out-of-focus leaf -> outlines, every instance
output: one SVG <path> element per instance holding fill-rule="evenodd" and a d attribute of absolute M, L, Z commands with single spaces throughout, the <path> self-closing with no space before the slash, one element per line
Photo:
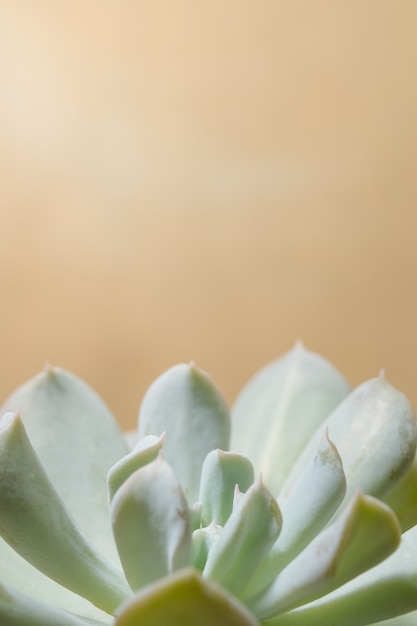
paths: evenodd
<path fill-rule="evenodd" d="M 411 467 L 388 494 L 384 499 L 387 505 L 394 510 L 399 520 L 403 533 L 417 524 L 417 459 L 415 458 Z"/>
<path fill-rule="evenodd" d="M 191 568 L 186 568 L 144 589 L 136 595 L 134 599 L 122 608 L 115 626 L 259 626 L 258 620 L 233 596 L 212 581 L 202 578 L 197 571 Z"/>
<path fill-rule="evenodd" d="M 381 376 L 361 384 L 344 400 L 326 420 L 329 436 L 335 445 L 342 459 L 347 482 L 346 501 L 350 498 L 357 488 L 368 494 L 381 498 L 387 494 L 408 470 L 415 456 L 417 440 L 417 424 L 411 405 L 404 395 L 387 382 L 385 377 Z M 283 488 L 281 497 L 285 499 L 291 491 L 313 454 L 322 435 L 321 427 L 312 438 L 291 472 Z"/>
<path fill-rule="evenodd" d="M 281 487 L 289 471 L 311 436 L 330 413 L 350 391 L 350 387 L 344 378 L 331 364 L 321 357 L 304 349 L 300 343 L 293 350 L 260 371 L 244 388 L 238 398 L 232 411 L 232 428 L 231 449 L 248 456 L 254 465 L 256 473 L 262 472 L 265 483 L 276 497 Z"/>
<path fill-rule="evenodd" d="M 189 502 L 194 503 L 198 497 L 202 465 L 207 454 L 214 449 L 227 450 L 229 446 L 230 430 L 230 418 L 228 408 L 216 386 L 207 374 L 193 365 L 182 364 L 169 369 L 153 383 L 145 395 L 139 414 L 139 437 L 150 435 L 160 435 L 166 431 L 166 439 L 164 445 L 164 456 L 175 472 Z"/>
<path fill-rule="evenodd" d="M 0 583 L 0 620 L 1 626 L 102 626 L 107 623 L 93 620 L 87 620 L 56 608 L 45 602 L 34 599 L 27 595 L 22 593 L 11 586 Z"/>
<path fill-rule="evenodd" d="M 130 596 L 130 591 L 122 575 L 113 564 L 103 557 L 84 539 L 71 519 L 48 478 L 29 441 L 19 416 L 7 412 L 0 420 L 0 534 L 18 553 L 48 576 L 66 587 L 88 599 L 103 610 L 112 613 L 120 602 Z"/>
<path fill-rule="evenodd" d="M 106 477 L 109 470 L 128 450 L 123 435 L 109 410 L 98 395 L 85 383 L 73 375 L 59 368 L 49 368 L 19 388 L 8 398 L 0 414 L 11 411 L 19 413 L 32 444 L 52 483 L 81 531 L 100 551 L 114 560 L 118 559 L 109 521 Z"/>

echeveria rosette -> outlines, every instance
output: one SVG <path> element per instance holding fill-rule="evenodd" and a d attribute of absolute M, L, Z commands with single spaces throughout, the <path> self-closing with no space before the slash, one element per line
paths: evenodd
<path fill-rule="evenodd" d="M 103 624 L 118 626 L 235 626 L 368 625 L 380 622 L 399 626 L 417 624 L 417 502 L 416 421 L 407 399 L 381 376 L 351 390 L 344 378 L 327 361 L 299 346 L 260 372 L 241 393 L 231 414 L 213 381 L 193 364 L 172 367 L 151 386 L 142 403 L 135 446 L 129 451 L 117 424 L 98 396 L 84 382 L 57 368 L 50 368 L 15 392 L 4 405 L 0 425 L 0 535 L 0 623 L 4 626 L 81 626 Z"/>

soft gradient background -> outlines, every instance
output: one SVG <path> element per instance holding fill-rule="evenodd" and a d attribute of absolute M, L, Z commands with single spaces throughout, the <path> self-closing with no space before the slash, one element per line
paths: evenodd
<path fill-rule="evenodd" d="M 417 244 L 417 79 L 417 3 L 413 0 L 282 1 L 278 0 L 200 0 L 110 1 L 1 0 L 0 5 L 0 177 L 1 397 L 42 368 L 46 361 L 66 367 L 86 379 L 101 393 L 124 426 L 133 426 L 143 392 L 156 375 L 177 362 L 193 359 L 212 374 L 230 402 L 254 370 L 289 349 L 297 338 L 335 363 L 355 385 L 386 367 L 387 377 L 417 402 Z"/>

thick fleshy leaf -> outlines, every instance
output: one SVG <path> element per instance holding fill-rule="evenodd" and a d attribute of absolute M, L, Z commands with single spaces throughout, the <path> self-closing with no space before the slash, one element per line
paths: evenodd
<path fill-rule="evenodd" d="M 20 591 L 25 593 L 31 597 L 79 615 L 108 624 L 112 623 L 112 617 L 99 609 L 84 598 L 72 592 L 49 578 L 24 559 L 2 539 L 0 539 L 0 578 Z"/>
<path fill-rule="evenodd" d="M 122 575 L 113 564 L 99 554 L 83 537 L 68 514 L 63 504 L 48 478 L 28 439 L 23 425 L 18 414 L 7 413 L 0 419 L 0 535 L 23 557 L 51 578 L 89 600 L 102 609 L 110 613 L 131 593 Z"/>
<path fill-rule="evenodd" d="M 212 523 L 207 526 L 194 530 L 192 537 L 192 544 L 191 565 L 201 571 L 204 569 L 210 549 L 223 531 L 223 526 Z"/>
<path fill-rule="evenodd" d="M 137 443 L 132 452 L 120 459 L 110 470 L 107 477 L 109 500 L 111 502 L 117 490 L 134 471 L 156 459 L 164 443 L 164 434 L 159 437 L 153 436 L 149 436 L 142 439 Z"/>
<path fill-rule="evenodd" d="M 258 621 L 237 599 L 212 581 L 202 578 L 197 571 L 191 568 L 186 568 L 144 589 L 136 595 L 134 599 L 122 608 L 115 626 L 180 626 L 259 626 Z"/>
<path fill-rule="evenodd" d="M 278 537 L 281 527 L 281 516 L 277 503 L 261 481 L 257 480 L 247 491 L 227 521 L 222 532 L 219 536 L 209 552 L 203 575 L 219 583 L 237 595 L 248 583 L 255 569 L 266 555 Z"/>
<path fill-rule="evenodd" d="M 269 583 L 291 560 L 295 558 L 324 527 L 331 518 L 344 498 L 346 487 L 346 482 L 340 457 L 334 445 L 330 442 L 326 432 L 315 455 L 282 509 L 283 527 L 276 542 L 267 556 L 258 569 L 245 592 L 245 597 L 254 594 Z"/>
<path fill-rule="evenodd" d="M 391 619 L 380 621 L 376 623 L 368 624 L 367 626 L 417 626 L 417 611 L 412 611 L 403 615 L 397 616 Z"/>
<path fill-rule="evenodd" d="M 56 608 L 47 603 L 32 598 L 9 585 L 0 583 L 0 620 L 1 626 L 91 626 L 95 625 L 100 626 L 107 623 L 93 620 L 87 620 Z"/>
<path fill-rule="evenodd" d="M 228 408 L 218 390 L 208 375 L 193 364 L 182 364 L 169 369 L 153 383 L 145 395 L 139 414 L 139 436 L 167 434 L 164 446 L 164 456 L 173 469 L 190 503 L 194 503 L 198 496 L 202 464 L 206 456 L 211 450 L 219 448 L 225 450 L 229 448 L 230 428 L 230 420 Z"/>
<path fill-rule="evenodd" d="M 417 524 L 417 458 L 415 458 L 411 467 L 388 494 L 384 500 L 394 511 L 398 518 L 403 532 L 411 528 Z"/>
<path fill-rule="evenodd" d="M 128 450 L 121 431 L 109 410 L 98 395 L 85 383 L 73 375 L 59 368 L 49 368 L 15 391 L 5 403 L 2 412 L 11 411 L 20 413 L 30 440 L 50 479 L 83 534 L 106 555 L 117 560 L 108 512 L 106 475 L 109 470 Z"/>
<path fill-rule="evenodd" d="M 207 456 L 203 463 L 199 496 L 199 500 L 202 504 L 202 517 L 206 525 L 212 521 L 223 526 L 232 512 L 235 486 L 237 485 L 241 491 L 246 491 L 253 482 L 254 478 L 254 473 L 252 464 L 245 456 L 231 452 L 225 452 L 221 450 L 213 450 Z"/>
<path fill-rule="evenodd" d="M 115 539 L 126 577 L 132 589 L 136 590 L 189 564 L 191 555 L 191 528 L 190 515 L 185 496 L 171 468 L 160 455 L 156 460 L 138 469 L 123 483 L 114 496 L 111 507 L 111 514 Z"/>
<path fill-rule="evenodd" d="M 310 543 L 306 549 L 283 570 L 271 585 L 254 597 L 245 602 L 258 617 L 264 620 L 317 598 L 332 591 L 383 560 L 398 547 L 401 537 L 399 524 L 395 516 L 389 508 L 381 502 L 371 497 L 358 493 L 333 525 L 328 527 Z"/>
<path fill-rule="evenodd" d="M 256 472 L 262 472 L 266 485 L 277 496 L 284 481 L 293 464 L 316 429 L 350 391 L 350 387 L 342 375 L 328 362 L 318 355 L 304 349 L 300 343 L 293 350 L 260 371 L 244 388 L 238 398 L 232 411 L 232 430 L 231 449 L 248 456 L 254 465 Z"/>
<path fill-rule="evenodd" d="M 417 527 L 413 527 L 402 536 L 400 546 L 389 558 L 330 594 L 310 604 L 267 621 L 268 626 L 333 626 L 364 626 L 377 624 L 383 626 L 414 626 L 417 622 Z M 393 617 L 412 611 L 403 617 Z"/>
<path fill-rule="evenodd" d="M 382 375 L 360 385 L 344 400 L 326 420 L 329 436 L 335 445 L 342 459 L 347 482 L 346 501 L 350 498 L 358 487 L 364 492 L 380 498 L 387 494 L 410 467 L 415 456 L 417 440 L 417 424 L 411 405 L 405 396 L 395 388 Z M 287 497 L 314 452 L 322 433 L 321 429 L 314 435 L 289 476 L 281 495 L 283 499 Z"/>

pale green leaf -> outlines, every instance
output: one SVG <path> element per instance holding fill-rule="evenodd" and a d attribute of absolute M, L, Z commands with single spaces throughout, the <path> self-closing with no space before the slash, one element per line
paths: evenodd
<path fill-rule="evenodd" d="M 12 413 L 7 413 L 0 419 L 0 534 L 18 553 L 48 576 L 76 593 L 88 599 L 103 610 L 112 613 L 118 604 L 130 595 L 129 589 L 122 575 L 111 562 L 100 555 L 83 537 L 68 514 L 63 504 L 48 478 L 28 439 L 23 425 L 19 416 Z"/>
<path fill-rule="evenodd" d="M 237 595 L 243 590 L 252 576 L 255 569 L 267 554 L 276 540 L 281 529 L 281 516 L 277 503 L 261 481 L 257 480 L 243 496 L 227 521 L 222 532 L 209 551 L 206 564 L 203 571 L 203 575 L 219 583 Z"/>
<path fill-rule="evenodd" d="M 381 626 L 415 626 L 417 619 L 417 527 L 413 527 L 402 536 L 400 546 L 392 555 L 381 563 L 325 597 L 285 614 L 280 615 L 266 622 L 270 626 L 335 626 L 365 626 L 377 624 Z M 375 525 L 374 531 L 377 536 L 379 529 Z M 406 613 L 403 617 L 396 617 Z"/>
<path fill-rule="evenodd" d="M 111 502 L 117 490 L 134 471 L 156 459 L 163 445 L 164 439 L 164 434 L 159 437 L 153 436 L 148 436 L 140 440 L 135 446 L 132 452 L 120 459 L 110 470 L 107 477 L 109 500 Z"/>
<path fill-rule="evenodd" d="M 34 599 L 9 585 L 0 583 L 0 620 L 1 626 L 91 626 L 95 625 L 100 626 L 107 623 L 94 620 L 87 620 L 56 608 L 45 602 Z"/>
<path fill-rule="evenodd" d="M 199 496 L 199 500 L 202 504 L 202 516 L 204 523 L 208 524 L 213 521 L 223 526 L 232 512 L 235 486 L 238 485 L 241 491 L 246 491 L 253 482 L 254 478 L 253 466 L 247 458 L 239 454 L 217 450 L 213 450 L 207 456 L 203 463 Z"/>
<path fill-rule="evenodd" d="M 287 611 L 329 593 L 363 572 L 379 563 L 392 553 L 398 546 L 401 538 L 399 524 L 394 514 L 386 505 L 372 497 L 357 494 L 348 506 L 335 522 L 316 537 L 299 556 L 290 563 L 266 589 L 245 602 L 254 613 L 264 620 L 282 612 Z"/>
<path fill-rule="evenodd" d="M 382 376 L 361 384 L 344 400 L 326 420 L 329 436 L 335 445 L 343 462 L 343 466 L 347 481 L 346 501 L 350 498 L 358 487 L 364 492 L 379 498 L 387 494 L 408 470 L 415 456 L 417 440 L 417 428 L 415 416 L 408 399 Z M 280 496 L 285 499 L 291 491 L 315 450 L 322 434 L 322 427 L 314 435 L 289 476 Z"/>
<path fill-rule="evenodd" d="M 293 559 L 294 559 L 323 528 L 334 514 L 344 497 L 346 488 L 346 482 L 340 457 L 335 447 L 329 440 L 326 433 L 320 443 L 317 452 L 288 499 L 282 507 L 283 527 L 279 536 L 268 555 L 259 567 L 245 592 L 245 596 L 252 595 L 265 586 Z"/>
<path fill-rule="evenodd" d="M 207 559 L 210 550 L 223 530 L 223 526 L 217 525 L 212 522 L 208 526 L 195 529 L 192 535 L 192 544 L 191 565 L 201 571 L 204 569 Z"/>
<path fill-rule="evenodd" d="M 189 565 L 191 554 L 191 523 L 186 498 L 171 468 L 160 455 L 157 459 L 135 471 L 120 487 L 115 494 L 111 506 L 111 515 L 115 539 L 127 580 L 134 590 L 165 576 L 182 567 Z"/>
<path fill-rule="evenodd" d="M 165 432 L 164 456 L 173 469 L 190 503 L 194 503 L 198 496 L 202 464 L 206 456 L 211 450 L 219 448 L 225 450 L 229 448 L 230 428 L 229 411 L 220 393 L 208 375 L 193 365 L 182 364 L 169 369 L 154 382 L 145 395 L 139 414 L 139 437 L 150 435 L 160 435 Z"/>
<path fill-rule="evenodd" d="M 0 539 L 0 580 L 6 581 L 16 589 L 32 597 L 78 615 L 97 620 L 105 624 L 112 624 L 113 618 L 107 613 L 103 612 L 84 598 L 70 591 L 49 578 L 25 560 L 7 544 L 4 540 Z"/>
<path fill-rule="evenodd" d="M 231 449 L 246 455 L 253 463 L 257 473 L 262 472 L 265 483 L 276 497 L 280 489 L 289 471 L 311 436 L 328 415 L 350 391 L 349 385 L 340 373 L 328 362 L 321 357 L 304 349 L 300 343 L 293 350 L 260 371 L 244 388 L 238 398 L 232 411 L 232 430 Z"/>
<path fill-rule="evenodd" d="M 109 470 L 128 450 L 121 431 L 109 410 L 98 395 L 85 383 L 73 375 L 59 368 L 49 368 L 19 388 L 8 398 L 1 413 L 8 411 L 19 412 L 30 440 L 50 479 L 81 531 L 101 552 L 114 559 L 118 559 L 112 535 L 108 509 L 106 476 Z"/>
<path fill-rule="evenodd" d="M 139 592 L 132 601 L 123 607 L 115 625 L 118 626 L 259 626 L 258 621 L 238 600 L 224 589 L 208 579 L 203 579 L 195 569 L 187 568 L 148 587 Z"/>

